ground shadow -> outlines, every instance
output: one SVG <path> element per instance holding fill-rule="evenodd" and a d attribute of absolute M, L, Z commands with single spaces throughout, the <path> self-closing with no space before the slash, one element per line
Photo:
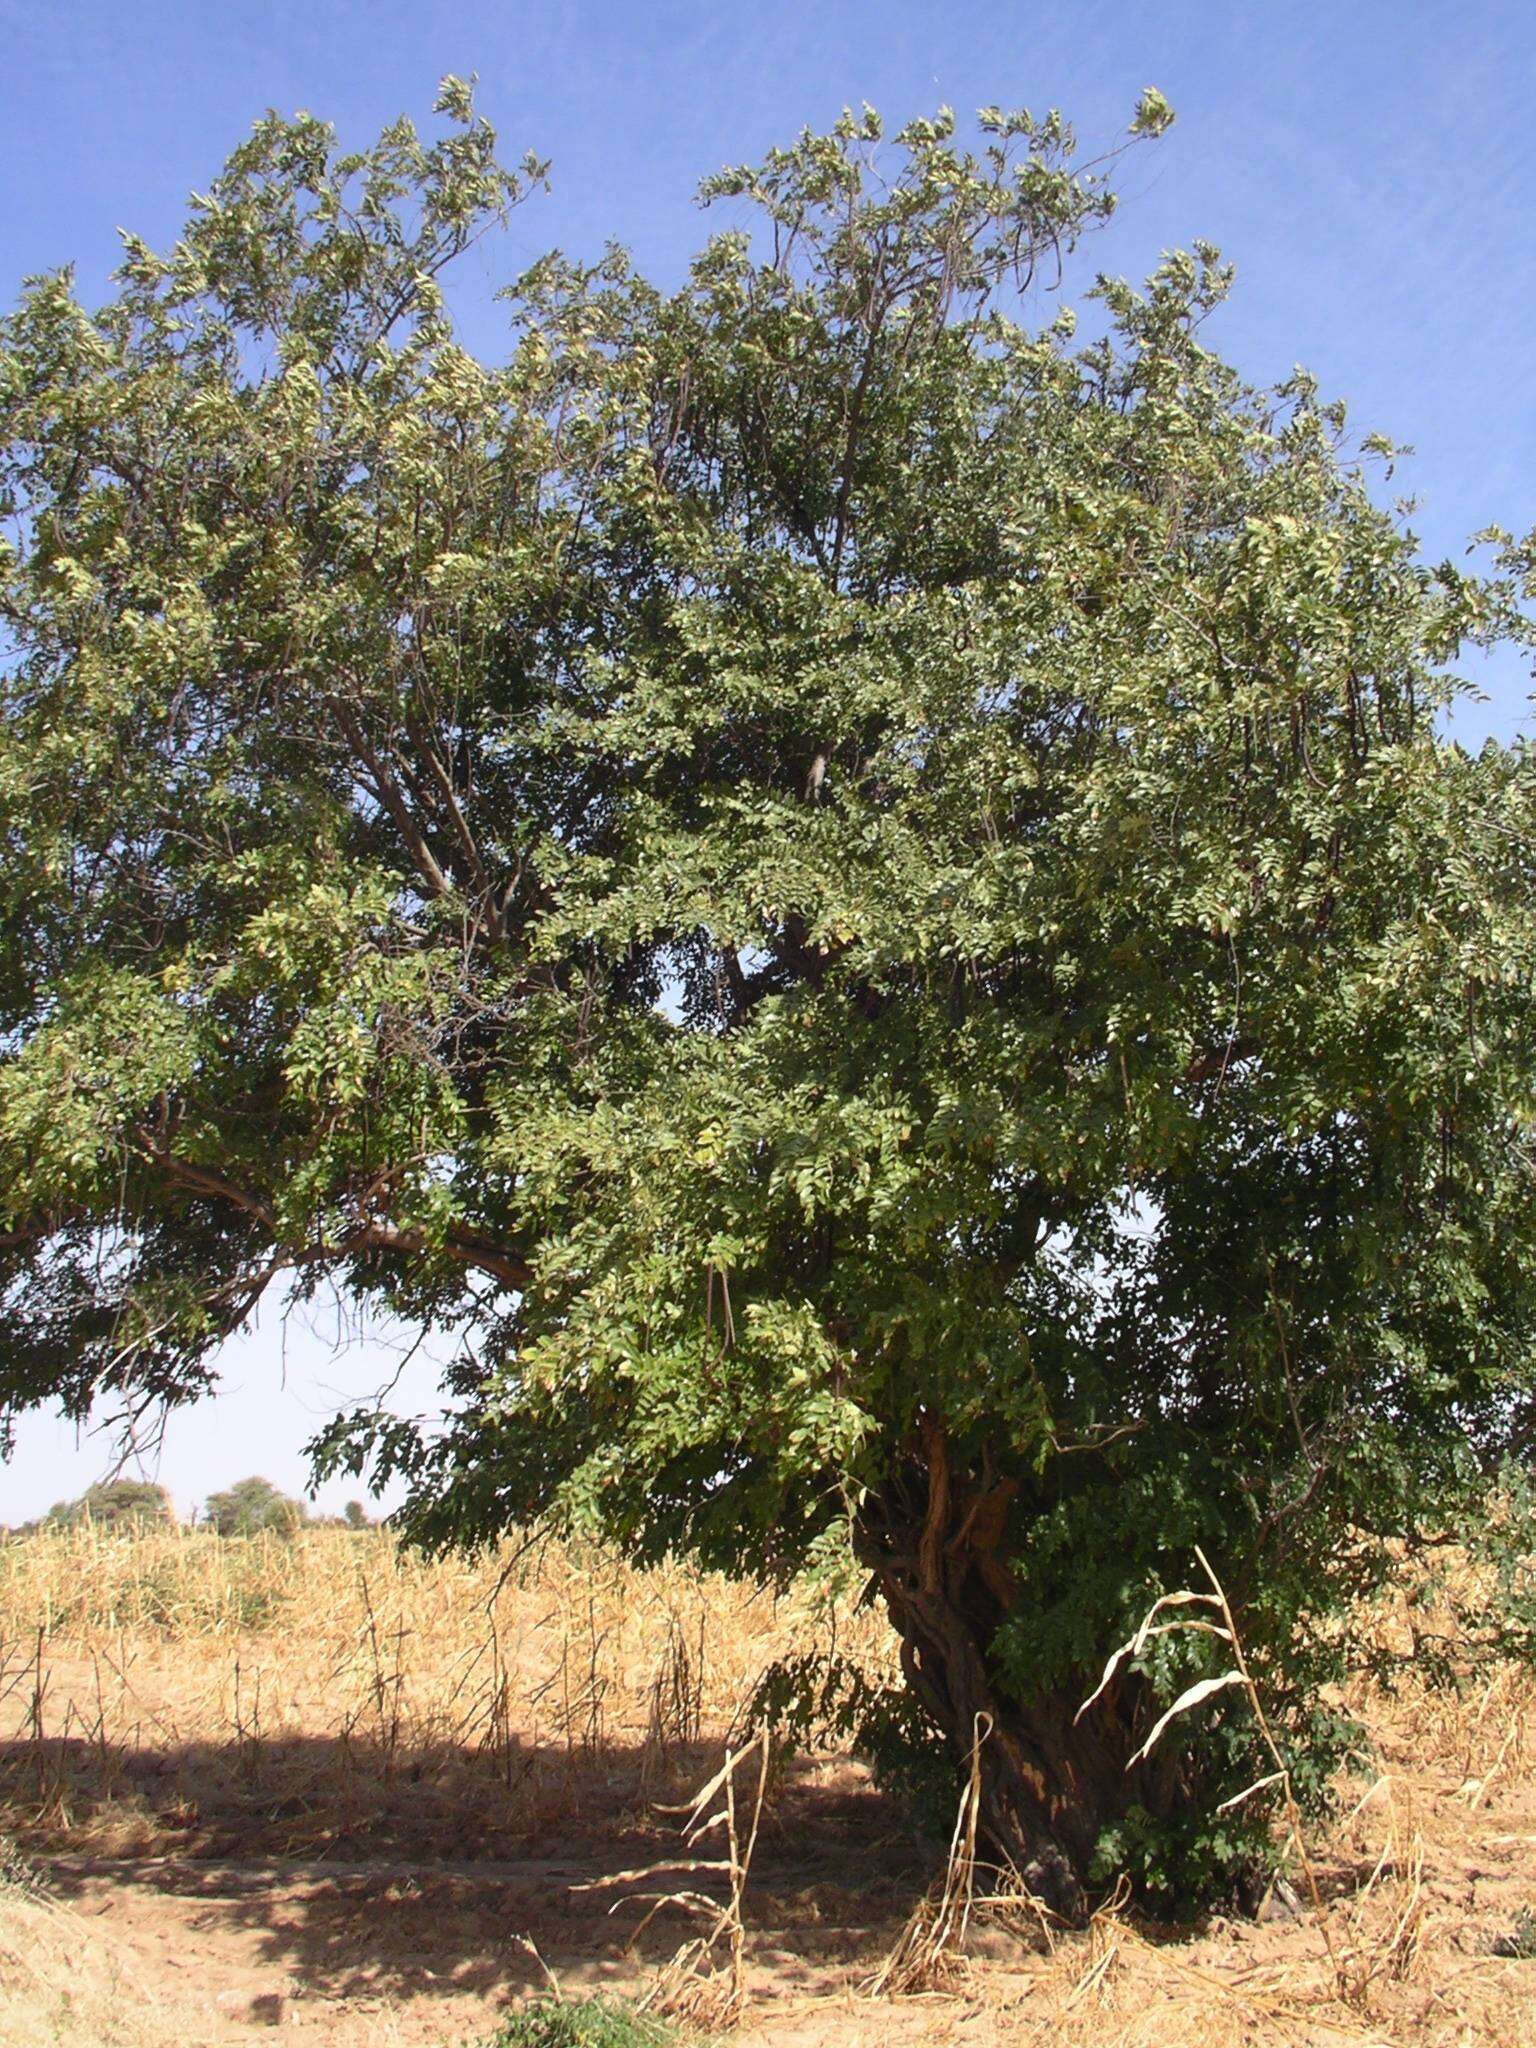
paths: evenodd
<path fill-rule="evenodd" d="M 542 1984 L 546 1967 L 577 1986 L 635 1979 L 698 1928 L 682 1911 L 666 1906 L 638 1930 L 658 1892 L 718 1893 L 720 1875 L 682 1866 L 713 1850 L 685 1848 L 676 1809 L 719 1763 L 719 1746 L 516 1749 L 496 1755 L 439 1744 L 420 1751 L 307 1737 L 266 1742 L 192 1743 L 109 1751 L 82 1739 L 0 1744 L 0 1817 L 54 1895 L 149 1934 L 160 1922 L 194 1945 L 218 1946 L 279 1977 L 294 1996 L 335 1999 L 511 1996 Z M 935 1850 L 846 1758 L 788 1760 L 774 1772 L 747 1899 L 753 1956 L 785 1990 L 814 1990 L 887 1947 L 934 1871 Z"/>

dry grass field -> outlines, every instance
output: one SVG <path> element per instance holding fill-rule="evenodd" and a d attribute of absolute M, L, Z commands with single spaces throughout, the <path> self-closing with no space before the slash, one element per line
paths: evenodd
<path fill-rule="evenodd" d="M 1019 1902 L 950 1899 L 955 1940 L 906 1946 L 903 1971 L 882 1969 L 925 1893 L 936 1898 L 943 1865 L 826 1731 L 769 1766 L 754 1854 L 704 1975 L 666 1965 L 732 1888 L 730 1872 L 685 1867 L 721 1856 L 716 1835 L 690 1849 L 680 1833 L 690 1796 L 717 1768 L 761 1673 L 778 1658 L 829 1646 L 889 1674 L 892 1645 L 877 1617 L 807 1591 L 787 1597 L 675 1566 L 645 1572 L 549 1546 L 479 1561 L 419 1562 L 380 1531 L 227 1542 L 193 1531 L 114 1536 L 83 1530 L 0 1543 L 0 1843 L 0 2042 L 79 2048 L 182 2048 L 283 2036 L 339 2047 L 469 2048 L 532 1993 L 652 1995 L 703 2021 L 723 2014 L 733 1934 L 745 1998 L 734 2038 L 770 2048 L 854 2048 L 935 2042 L 1180 2048 L 1180 2044 L 1487 2043 L 1536 2048 L 1536 1683 L 1522 1671 L 1354 1699 L 1374 1737 L 1333 1828 L 1310 1846 L 1323 1904 L 1180 1929 L 1148 1925 L 1111 1898 L 1087 1931 L 1057 1930 Z M 758 1781 L 755 1757 L 736 1776 L 738 1867 L 746 1850 Z M 1382 1609 L 1361 1625 L 1397 1633 L 1407 1617 Z"/>

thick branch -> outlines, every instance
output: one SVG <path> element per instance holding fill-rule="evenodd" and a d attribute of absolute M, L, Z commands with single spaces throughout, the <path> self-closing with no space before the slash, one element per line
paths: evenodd
<path fill-rule="evenodd" d="M 467 1267 L 485 1271 L 515 1291 L 524 1291 L 532 1282 L 532 1268 L 519 1256 L 472 1231 L 450 1229 L 438 1248 Z M 341 1254 L 374 1249 L 406 1254 L 422 1254 L 434 1248 L 431 1238 L 420 1226 L 399 1225 L 388 1219 L 372 1219 L 352 1233 L 339 1246 L 329 1248 Z"/>
<path fill-rule="evenodd" d="M 339 1241 L 317 1240 L 291 1253 L 293 1264 L 315 1264 L 371 1249 L 418 1255 L 433 1249 L 433 1241 L 421 1226 L 401 1225 L 385 1217 L 371 1217 Z M 177 1184 L 230 1203 L 258 1220 L 274 1241 L 280 1236 L 277 1218 L 268 1203 L 259 1196 L 202 1167 L 155 1147 L 145 1132 L 137 1134 L 145 1155 Z M 487 1272 L 512 1289 L 522 1291 L 531 1284 L 532 1270 L 520 1256 L 473 1229 L 449 1228 L 439 1248 L 465 1266 Z"/>
<path fill-rule="evenodd" d="M 360 723 L 347 707 L 333 701 L 332 709 L 342 733 L 367 770 L 377 797 L 396 825 L 419 872 L 434 894 L 441 899 L 452 899 L 455 891 L 428 844 L 415 817 L 398 784 L 367 738 Z"/>

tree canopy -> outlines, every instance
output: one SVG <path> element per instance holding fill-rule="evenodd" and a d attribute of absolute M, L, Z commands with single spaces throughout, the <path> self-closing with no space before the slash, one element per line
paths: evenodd
<path fill-rule="evenodd" d="M 266 1478 L 252 1475 L 210 1495 L 205 1503 L 203 1519 L 216 1534 L 225 1537 L 251 1537 L 266 1534 L 293 1536 L 308 1518 L 304 1503 L 285 1494 Z"/>
<path fill-rule="evenodd" d="M 327 1284 L 462 1338 L 438 1424 L 360 1412 L 324 1439 L 322 1463 L 408 1480 L 407 1528 L 427 1543 L 472 1542 L 540 1517 L 775 1573 L 850 1557 L 889 1606 L 917 1710 L 963 1755 L 982 1729 L 990 1833 L 1059 1902 L 1122 1864 L 1164 1891 L 1197 1889 L 1250 1852 L 1265 1802 L 1212 1822 L 1214 1803 L 1256 1774 L 1244 1701 L 1213 1699 L 1194 1738 L 1127 1767 L 1176 1683 L 1221 1669 L 1210 1637 L 1153 1640 L 1077 1721 L 1110 1651 L 1202 1546 L 1221 1571 L 1281 1727 L 1320 1734 L 1317 1687 L 1343 1653 L 1326 1621 L 1525 1443 L 1533 1408 L 1533 768 L 1523 746 L 1466 754 L 1441 731 L 1463 646 L 1526 639 L 1531 549 L 1494 534 L 1489 573 L 1429 563 L 1372 483 L 1391 446 L 1360 445 L 1306 375 L 1256 390 L 1206 344 L 1231 275 L 1208 245 L 1166 255 L 1143 288 L 1089 275 L 1075 316 L 1045 303 L 1114 194 L 1061 119 L 986 109 L 968 146 L 947 111 L 887 139 L 868 110 L 704 184 L 726 221 L 670 292 L 613 249 L 595 264 L 551 254 L 507 288 L 505 355 L 482 363 L 456 341 L 441 274 L 545 175 L 505 171 L 463 85 L 445 83 L 434 142 L 403 121 L 351 156 L 311 117 L 259 123 L 164 256 L 130 237 L 111 304 L 87 311 L 66 271 L 32 281 L 0 336 L 0 609 L 7 644 L 0 737 L 0 1397 L 9 1409 L 191 1399 L 266 1289 Z M 1149 92 L 1124 147 L 1155 137 L 1172 116 Z"/>
<path fill-rule="evenodd" d="M 44 1520 L 47 1525 L 66 1527 L 88 1525 L 119 1530 L 140 1526 L 173 1524 L 177 1518 L 167 1490 L 153 1481 L 122 1478 L 93 1483 L 78 1499 L 57 1502 Z"/>

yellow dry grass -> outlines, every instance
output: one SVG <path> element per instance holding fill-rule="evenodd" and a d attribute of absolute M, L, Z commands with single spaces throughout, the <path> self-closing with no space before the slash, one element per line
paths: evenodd
<path fill-rule="evenodd" d="M 812 1643 L 834 1640 L 869 1668 L 894 1668 L 888 1632 L 879 1618 L 807 1588 L 790 1596 L 674 1563 L 639 1571 L 610 1555 L 548 1543 L 425 1562 L 382 1530 L 223 1541 L 203 1531 L 168 1529 L 120 1535 L 85 1530 L 43 1533 L 0 1544 L 0 1741 L 13 1744 L 0 1777 L 13 1831 L 29 1842 L 139 1852 L 200 1835 L 224 1790 L 242 1793 L 243 1844 L 289 1855 L 331 1850 L 403 1828 L 473 1855 L 575 1825 L 669 1790 L 706 1743 L 722 1741 L 768 1666 Z M 142 1763 L 152 1753 L 177 1796 L 145 1802 Z"/>
<path fill-rule="evenodd" d="M 607 1909 L 625 1880 L 665 1853 L 666 1814 L 710 1775 L 762 1672 L 778 1658 L 831 1647 L 891 1676 L 893 1644 L 877 1616 L 805 1589 L 786 1596 L 670 1563 L 647 1571 L 554 1545 L 427 1563 L 402 1552 L 384 1530 L 229 1543 L 192 1530 L 117 1536 L 85 1529 L 0 1542 L 0 1823 L 46 1880 L 43 1893 L 0 1881 L 0 2043 L 156 2048 L 255 2039 L 276 2019 L 336 2048 L 466 2042 L 489 2032 L 501 2006 L 541 1982 L 527 1939 L 573 1992 L 600 1983 L 642 1995 L 679 1935 L 659 1922 L 637 1951 Z M 962 2040 L 1118 2048 L 1341 2043 L 1536 2048 L 1536 1962 L 1500 1951 L 1536 1904 L 1536 1681 L 1506 1666 L 1457 1687 L 1417 1676 L 1388 1696 L 1361 1682 L 1350 1700 L 1373 1735 L 1333 1827 L 1310 1844 L 1324 1905 L 1256 1923 L 1216 1919 L 1192 1929 L 1153 1928 L 1111 1899 L 1086 1932 L 1056 1930 L 1024 1903 L 975 1898 L 963 1945 L 905 1999 L 866 1996 L 928 1877 L 890 1814 L 823 1730 L 813 1760 L 776 1767 L 744 1912 L 745 2041 L 786 2048 Z M 1388 1602 L 1358 1624 L 1405 1648 L 1412 1628 L 1454 1632 L 1454 1616 Z"/>

